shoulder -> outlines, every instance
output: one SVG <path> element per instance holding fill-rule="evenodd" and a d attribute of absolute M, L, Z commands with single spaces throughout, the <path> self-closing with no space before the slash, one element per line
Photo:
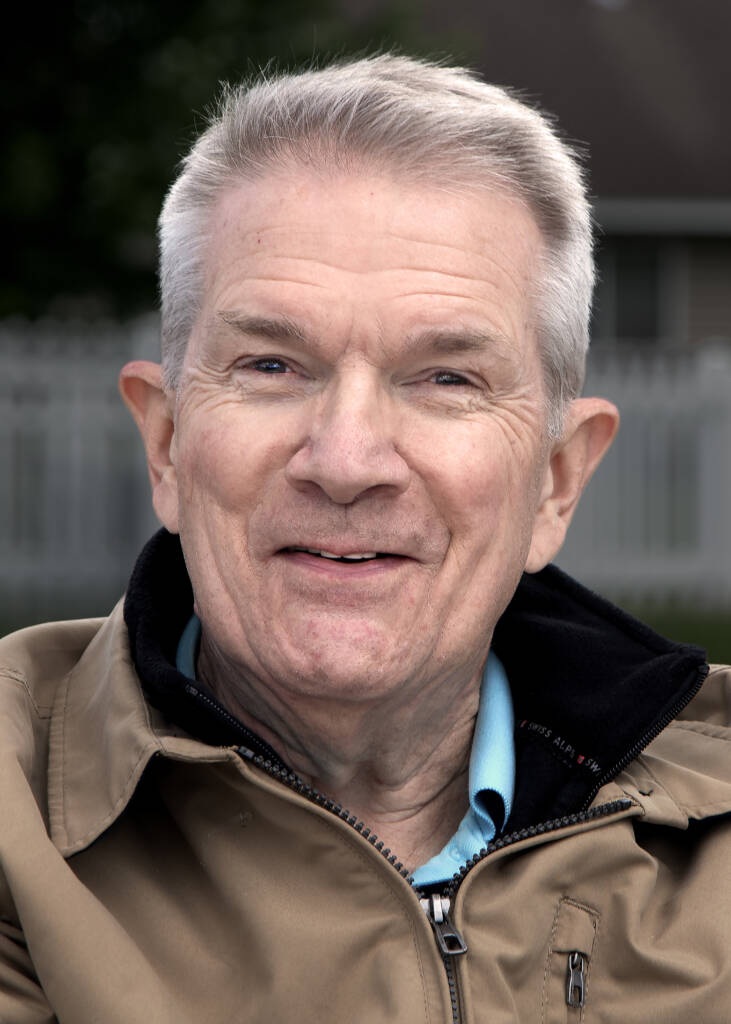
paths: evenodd
<path fill-rule="evenodd" d="M 124 626 L 119 605 L 108 619 L 89 619 L 47 623 L 23 629 L 0 639 L 0 817 L 17 813 L 16 803 L 29 788 L 43 816 L 47 821 L 47 774 L 55 708 L 64 701 L 69 680 L 84 662 L 106 632 L 120 633 Z"/>
<path fill-rule="evenodd" d="M 106 619 L 102 618 L 43 623 L 20 630 L 0 639 L 0 707 L 6 714 L 10 706 L 22 704 L 39 717 L 50 714 L 58 688 L 70 671 L 74 668 Z"/>
<path fill-rule="evenodd" d="M 645 820 L 650 823 L 668 824 L 687 829 L 690 822 L 731 815 L 731 666 L 711 666 L 710 672 L 697 695 L 622 774 L 622 785 L 630 787 L 645 811 Z"/>
<path fill-rule="evenodd" d="M 721 727 L 727 737 L 731 736 L 731 665 L 711 665 L 708 676 L 698 693 L 676 719 L 674 723 L 697 722 Z"/>

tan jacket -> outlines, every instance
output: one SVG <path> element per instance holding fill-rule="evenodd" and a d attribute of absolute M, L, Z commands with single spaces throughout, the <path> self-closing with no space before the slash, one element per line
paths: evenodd
<path fill-rule="evenodd" d="M 624 772 L 600 790 L 589 812 L 503 839 L 467 873 L 450 896 L 446 946 L 463 939 L 468 951 L 443 958 L 419 895 L 390 860 L 348 822 L 229 748 L 206 746 L 171 727 L 145 702 L 131 660 L 120 607 L 108 619 L 44 625 L 17 633 L 0 644 L 0 1020 L 5 1024 L 212 1024 L 216 1022 L 368 1022 L 602 1022 L 606 1024 L 720 1024 L 731 1020 L 731 732 L 731 669 L 715 669 L 691 704 Z"/>

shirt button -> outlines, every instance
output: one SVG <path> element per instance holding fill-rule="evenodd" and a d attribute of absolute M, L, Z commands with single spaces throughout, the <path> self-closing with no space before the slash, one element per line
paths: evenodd
<path fill-rule="evenodd" d="M 462 860 L 462 856 L 459 850 L 456 846 L 452 846 L 449 850 L 450 856 L 455 860 Z"/>

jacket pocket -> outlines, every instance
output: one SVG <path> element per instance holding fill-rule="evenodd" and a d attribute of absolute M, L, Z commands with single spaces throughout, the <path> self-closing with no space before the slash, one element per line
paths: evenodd
<path fill-rule="evenodd" d="M 593 1019 L 590 998 L 590 980 L 592 959 L 600 913 L 596 909 L 565 896 L 560 900 L 554 917 L 545 964 L 541 1005 L 541 1024 L 576 1024 Z"/>

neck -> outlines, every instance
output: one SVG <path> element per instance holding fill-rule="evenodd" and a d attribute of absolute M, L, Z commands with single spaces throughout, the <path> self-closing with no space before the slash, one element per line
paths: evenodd
<path fill-rule="evenodd" d="M 481 670 L 471 672 L 462 680 L 450 678 L 424 688 L 424 700 L 401 702 L 398 693 L 379 701 L 319 699 L 283 693 L 270 681 L 267 685 L 243 672 L 210 643 L 204 631 L 197 671 L 224 706 L 270 745 L 303 781 L 330 797 L 364 822 L 411 871 L 439 852 L 457 828 L 468 807 L 468 764 L 479 698 Z"/>

